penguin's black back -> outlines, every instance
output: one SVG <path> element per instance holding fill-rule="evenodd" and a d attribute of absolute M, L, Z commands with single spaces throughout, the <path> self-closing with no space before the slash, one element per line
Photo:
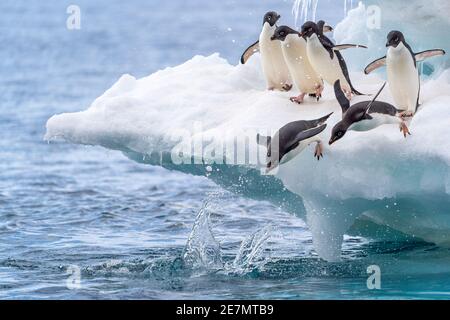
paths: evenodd
<path fill-rule="evenodd" d="M 365 119 L 366 113 L 367 108 L 371 102 L 369 101 L 365 101 L 356 104 L 350 107 L 344 116 L 345 120 L 348 124 L 355 123 Z M 372 104 L 368 113 L 371 114 L 380 114 L 392 116 L 396 116 L 398 114 L 399 110 L 392 105 L 388 103 L 378 101 L 374 101 Z"/>

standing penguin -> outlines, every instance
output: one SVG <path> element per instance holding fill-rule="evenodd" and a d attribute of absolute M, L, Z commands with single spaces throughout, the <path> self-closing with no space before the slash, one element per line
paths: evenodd
<path fill-rule="evenodd" d="M 258 41 L 245 50 L 245 51 L 241 58 L 241 63 L 244 64 L 255 52 L 260 51 L 264 76 L 265 76 L 268 90 L 274 90 L 289 91 L 292 87 L 292 82 L 288 68 L 284 59 L 280 43 L 278 42 L 270 41 L 277 27 L 276 24 L 281 16 L 277 13 L 272 11 L 265 14 L 263 22 L 263 28 Z"/>
<path fill-rule="evenodd" d="M 341 86 L 338 79 L 335 84 L 334 87 L 336 97 L 342 109 L 342 120 L 336 124 L 332 130 L 332 134 L 329 143 L 330 145 L 343 138 L 348 131 L 368 131 L 385 124 L 398 124 L 405 137 L 410 134 L 409 130 L 405 122 L 400 115 L 402 111 L 397 109 L 390 104 L 383 102 L 376 101 L 376 100 L 385 87 L 386 82 L 378 92 L 372 101 L 366 101 L 357 103 L 351 106 L 349 101 L 341 90 Z"/>
<path fill-rule="evenodd" d="M 272 137 L 267 137 L 257 134 L 257 143 L 267 148 L 267 172 L 269 172 L 281 165 L 290 161 L 303 151 L 306 147 L 313 143 L 317 143 L 314 156 L 319 160 L 323 155 L 323 146 L 319 134 L 327 128 L 326 122 L 332 113 L 319 119 L 304 121 L 302 120 L 289 123 L 283 127 Z"/>
<path fill-rule="evenodd" d="M 368 74 L 382 66 L 387 66 L 387 74 L 389 86 L 396 105 L 398 108 L 406 110 L 401 114 L 405 117 L 410 117 L 415 114 L 419 105 L 420 91 L 420 78 L 417 63 L 431 57 L 445 54 L 445 50 L 439 49 L 429 50 L 414 54 L 410 46 L 406 41 L 404 35 L 399 31 L 391 31 L 387 37 L 386 47 L 388 48 L 386 56 L 376 60 L 369 64 L 365 69 L 365 73 Z"/>
<path fill-rule="evenodd" d="M 287 26 L 279 26 L 276 30 L 271 39 L 275 41 L 281 41 L 283 55 L 294 83 L 300 92 L 299 96 L 290 98 L 292 102 L 301 103 L 304 101 L 304 97 L 308 94 L 313 95 L 319 100 L 323 90 L 323 80 L 318 75 L 312 66 L 307 55 L 306 42 L 300 35 L 300 33 Z"/>
<path fill-rule="evenodd" d="M 339 79 L 343 90 L 349 99 L 351 99 L 352 94 L 363 95 L 354 88 L 351 82 L 346 62 L 339 51 L 350 48 L 368 48 L 364 46 L 349 44 L 339 45 L 335 45 L 330 39 L 323 35 L 322 31 L 316 23 L 309 21 L 302 26 L 301 36 L 307 40 L 307 53 L 310 60 L 311 64 L 320 77 L 324 79 L 328 84 L 333 85 Z"/>

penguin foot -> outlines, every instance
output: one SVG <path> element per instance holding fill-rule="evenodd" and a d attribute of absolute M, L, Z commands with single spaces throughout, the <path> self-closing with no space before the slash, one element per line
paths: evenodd
<path fill-rule="evenodd" d="M 287 92 L 291 90 L 293 87 L 293 85 L 289 84 L 284 84 L 282 88 L 283 90 L 283 91 Z"/>
<path fill-rule="evenodd" d="M 321 95 L 318 95 L 314 93 L 315 94 L 309 94 L 309 97 L 316 99 L 317 103 L 320 99 L 321 97 Z"/>
<path fill-rule="evenodd" d="M 399 117 L 403 119 L 408 118 L 412 118 L 414 115 L 415 114 L 411 111 L 403 111 L 405 112 L 401 112 L 399 116 L 401 116 Z"/>
<path fill-rule="evenodd" d="M 314 157 L 318 159 L 316 160 L 320 160 L 320 158 L 323 158 L 323 151 L 324 151 L 322 142 L 318 142 L 316 146 L 315 151 Z"/>
<path fill-rule="evenodd" d="M 322 95 L 320 94 L 317 95 L 316 93 L 316 101 L 319 102 L 322 97 Z"/>
<path fill-rule="evenodd" d="M 300 96 L 295 97 L 291 97 L 290 100 L 292 102 L 299 104 L 303 103 L 304 101 L 305 94 L 301 93 L 303 94 L 298 95 Z"/>
<path fill-rule="evenodd" d="M 316 96 L 317 102 L 322 98 L 322 93 L 324 89 L 324 86 L 320 86 L 320 85 L 316 87 L 315 98 Z"/>
<path fill-rule="evenodd" d="M 403 134 L 406 139 L 408 135 L 412 135 L 411 134 L 407 125 L 404 121 L 400 124 L 400 130 Z"/>

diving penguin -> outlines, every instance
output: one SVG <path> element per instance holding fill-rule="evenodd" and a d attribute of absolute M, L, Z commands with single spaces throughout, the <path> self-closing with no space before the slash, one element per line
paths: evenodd
<path fill-rule="evenodd" d="M 444 55 L 445 51 L 441 49 L 428 50 L 415 54 L 412 50 L 410 46 L 406 41 L 404 35 L 399 31 L 391 31 L 387 37 L 386 47 L 388 48 L 387 55 L 370 63 L 365 69 L 365 73 L 368 74 L 382 66 L 387 66 L 387 77 L 391 93 L 397 107 L 406 110 L 402 115 L 409 118 L 415 114 L 419 105 L 420 91 L 420 79 L 419 72 L 417 68 L 417 62 L 422 61 L 428 58 L 436 56 Z"/>
<path fill-rule="evenodd" d="M 343 138 L 348 130 L 355 131 L 368 131 L 385 124 L 398 124 L 405 137 L 410 133 L 406 124 L 401 115 L 402 110 L 399 110 L 390 104 L 383 102 L 376 101 L 376 100 L 385 87 L 386 83 L 381 88 L 372 101 L 366 101 L 355 104 L 351 107 L 349 101 L 344 93 L 338 80 L 335 84 L 334 87 L 336 97 L 342 109 L 343 119 L 334 126 L 329 144 L 331 145 L 337 141 Z"/>
<path fill-rule="evenodd" d="M 352 94 L 363 95 L 354 88 L 351 82 L 347 66 L 343 57 L 339 51 L 350 48 L 368 48 L 364 46 L 351 44 L 336 45 L 328 38 L 323 34 L 316 23 L 309 21 L 302 26 L 301 36 L 307 40 L 307 53 L 311 63 L 317 74 L 328 83 L 332 86 L 339 79 L 343 90 L 349 99 L 351 99 Z"/>
<path fill-rule="evenodd" d="M 300 33 L 287 26 L 281 26 L 276 29 L 274 36 L 271 39 L 275 41 L 281 41 L 282 52 L 293 81 L 297 88 L 300 92 L 299 96 L 290 98 L 292 102 L 300 103 L 304 102 L 304 98 L 306 94 L 312 95 L 319 100 L 324 88 L 322 80 L 311 65 L 307 53 L 306 45 L 306 40 L 300 36 Z"/>
<path fill-rule="evenodd" d="M 323 146 L 319 134 L 324 131 L 327 126 L 326 122 L 332 113 L 319 119 L 306 121 L 302 120 L 289 123 L 280 129 L 272 138 L 259 135 L 257 135 L 257 143 L 267 148 L 267 171 L 268 173 L 282 164 L 289 162 L 304 150 L 308 146 L 313 143 L 317 143 L 314 156 L 319 160 L 323 155 Z"/>

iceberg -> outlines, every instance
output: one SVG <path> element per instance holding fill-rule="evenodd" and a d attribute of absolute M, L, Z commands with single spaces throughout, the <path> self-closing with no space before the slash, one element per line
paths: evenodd
<path fill-rule="evenodd" d="M 450 20 L 448 16 L 450 9 L 450 2 L 445 0 L 414 0 L 406 2 L 399 0 L 390 1 L 378 0 L 366 0 L 359 3 L 357 7 L 347 12 L 347 17 L 336 26 L 334 36 L 337 43 L 355 43 L 367 45 L 369 50 L 361 52 L 350 51 L 345 54 L 352 62 L 354 67 L 360 70 L 366 66 L 368 62 L 384 56 L 386 52 L 385 44 L 387 34 L 392 30 L 398 30 L 403 32 L 407 41 L 411 46 L 414 52 L 419 52 L 430 49 L 443 49 L 450 53 Z M 423 74 L 428 75 L 450 67 L 450 55 L 435 59 L 431 59 L 420 64 Z"/>
<path fill-rule="evenodd" d="M 351 132 L 335 145 L 325 147 L 324 160 L 314 159 L 313 145 L 271 175 L 264 175 L 265 150 L 256 144 L 256 134 L 270 135 L 288 122 L 318 118 L 334 112 L 321 138 L 328 142 L 331 130 L 342 114 L 331 87 L 327 87 L 320 102 L 310 99 L 300 106 L 289 101 L 290 93 L 264 91 L 265 85 L 257 53 L 246 65 L 232 65 L 215 53 L 209 57 L 197 56 L 181 65 L 163 70 L 140 79 L 125 74 L 84 111 L 55 115 L 47 121 L 46 140 L 64 140 L 71 143 L 96 146 L 119 151 L 132 160 L 194 175 L 204 176 L 226 189 L 243 196 L 272 202 L 284 210 L 305 220 L 312 231 L 314 248 L 320 257 L 328 261 L 339 261 L 344 234 L 363 236 L 375 240 L 399 239 L 430 242 L 442 246 L 450 246 L 450 136 L 448 132 L 450 121 L 450 73 L 448 56 L 430 61 L 430 75 L 422 83 L 421 108 L 410 124 L 411 136 L 405 139 L 395 125 L 385 125 L 368 132 Z M 349 11 L 347 18 L 336 27 L 335 38 L 341 43 L 348 42 L 368 44 L 371 50 L 346 52 L 355 85 L 364 92 L 376 93 L 384 79 L 383 73 L 366 76 L 361 71 L 371 59 L 384 55 L 384 38 L 393 21 L 400 18 L 405 29 L 417 39 L 412 39 L 414 49 L 448 46 L 450 41 L 441 41 L 449 27 L 449 21 L 445 14 L 448 2 L 436 0 L 418 10 L 401 10 L 401 16 L 396 16 L 401 1 L 382 1 L 383 21 L 381 29 L 366 32 L 367 6 L 382 2 L 370 0 Z M 386 89 L 378 99 L 394 103 Z M 367 97 L 356 97 L 352 103 L 367 100 Z M 435 27 L 433 36 L 425 37 L 422 32 L 430 32 Z M 417 16 L 428 21 L 409 20 Z M 412 4 L 418 6 L 422 2 L 413 0 Z"/>
<path fill-rule="evenodd" d="M 312 99 L 300 106 L 289 101 L 289 93 L 264 91 L 264 83 L 257 56 L 245 65 L 233 66 L 217 54 L 207 57 L 198 56 L 179 66 L 162 70 L 140 80 L 125 74 L 85 111 L 56 115 L 48 120 L 45 140 L 61 139 L 78 144 L 99 146 L 123 152 L 127 157 L 136 161 L 209 178 L 225 188 L 244 196 L 271 201 L 285 210 L 305 219 L 311 228 L 317 253 L 327 261 L 338 261 L 344 234 L 356 234 L 374 238 L 403 236 L 423 240 L 441 245 L 450 245 L 450 142 L 448 133 L 450 114 L 450 72 L 446 71 L 437 78 L 428 80 L 423 86 L 422 107 L 411 123 L 412 136 L 405 140 L 396 126 L 385 125 L 369 132 L 359 133 L 351 132 L 339 143 L 325 149 L 325 158 L 319 162 L 313 158 L 313 145 L 293 160 L 281 166 L 277 173 L 271 176 L 264 175 L 261 170 L 264 152 L 256 144 L 256 132 L 274 132 L 286 123 L 300 119 L 311 119 L 334 112 L 323 135 L 324 141 L 328 138 L 333 125 L 340 118 L 340 109 L 330 86 L 324 93 L 324 99 L 318 103 Z M 376 92 L 382 80 L 377 77 L 353 73 L 354 81 L 366 92 Z M 234 146 L 234 148 L 212 148 L 223 151 L 224 161 L 211 151 L 211 146 Z M 235 150 L 245 150 L 245 161 L 236 161 L 240 154 Z M 379 99 L 392 102 L 386 90 Z M 184 152 L 182 162 L 178 157 L 178 149 Z"/>

